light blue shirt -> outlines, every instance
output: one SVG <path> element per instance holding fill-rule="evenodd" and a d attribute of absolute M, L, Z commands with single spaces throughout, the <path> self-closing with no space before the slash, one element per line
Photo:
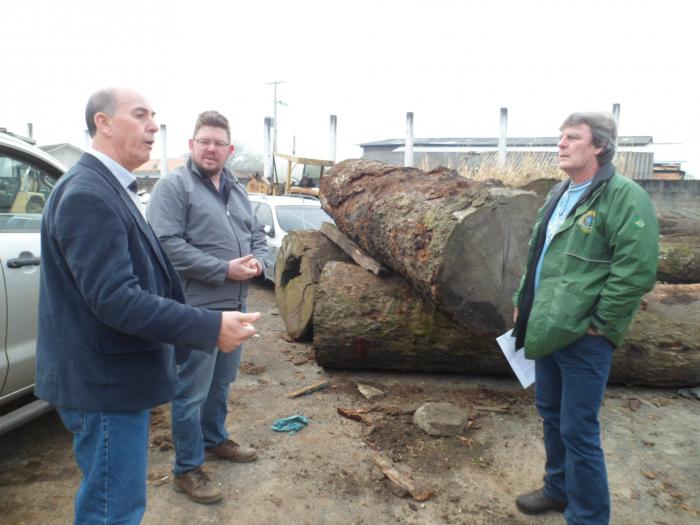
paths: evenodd
<path fill-rule="evenodd" d="M 135 181 L 136 177 L 125 168 L 109 156 L 90 147 L 87 152 L 95 157 L 102 162 L 117 179 L 120 184 L 126 189 L 128 190 L 129 185 Z"/>
<path fill-rule="evenodd" d="M 539 288 L 541 266 L 550 243 L 552 239 L 577 203 L 587 188 L 593 180 L 591 179 L 579 185 L 570 184 L 566 191 L 562 195 L 559 200 L 556 207 L 551 216 L 547 225 L 544 244 L 542 250 L 536 269 L 535 276 L 535 291 Z"/>

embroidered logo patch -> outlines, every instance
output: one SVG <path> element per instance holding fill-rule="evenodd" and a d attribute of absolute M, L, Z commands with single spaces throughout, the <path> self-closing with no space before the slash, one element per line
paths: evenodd
<path fill-rule="evenodd" d="M 640 229 L 644 227 L 645 225 L 644 221 L 641 218 L 634 223 Z"/>
<path fill-rule="evenodd" d="M 596 216 L 596 212 L 592 210 L 582 215 L 578 220 L 578 224 L 582 232 L 586 234 L 590 234 L 592 230 L 595 216 Z"/>

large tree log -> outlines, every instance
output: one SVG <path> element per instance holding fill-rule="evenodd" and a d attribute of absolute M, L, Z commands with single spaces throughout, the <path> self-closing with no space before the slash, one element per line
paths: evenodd
<path fill-rule="evenodd" d="M 641 385 L 674 387 L 679 386 L 695 386 L 700 384 L 700 284 L 657 284 L 653 290 L 645 296 L 642 306 L 637 313 L 621 347 L 615 350 L 611 375 L 611 380 L 615 382 Z"/>
<path fill-rule="evenodd" d="M 338 228 L 366 251 L 406 277 L 419 292 L 430 298 L 460 324 L 474 334 L 500 334 L 512 323 L 512 295 L 525 265 L 528 241 L 536 212 L 542 200 L 534 192 L 491 186 L 465 179 L 454 172 L 443 168 L 427 173 L 411 168 L 400 168 L 373 161 L 349 160 L 335 166 L 331 174 L 321 179 L 322 206 L 334 219 Z"/>
<path fill-rule="evenodd" d="M 330 259 L 349 262 L 350 258 L 335 244 L 319 231 L 313 230 L 296 230 L 288 233 L 282 243 L 275 264 L 275 292 L 278 309 L 290 337 L 296 340 L 309 335 L 312 329 L 314 301 L 317 284 L 323 267 Z"/>
<path fill-rule="evenodd" d="M 404 278 L 396 274 L 386 277 L 378 277 L 355 265 L 338 262 L 328 262 L 323 270 L 317 291 L 314 312 L 313 341 L 317 362 L 320 366 L 334 368 L 354 368 L 436 372 L 508 374 L 510 369 L 493 337 L 470 334 L 437 309 L 432 302 L 418 295 Z"/>
<path fill-rule="evenodd" d="M 666 237 L 662 236 L 660 241 L 657 279 L 673 283 L 696 283 L 700 282 L 700 231 L 696 237 Z"/>
<path fill-rule="evenodd" d="M 329 262 L 323 270 L 317 292 L 314 313 L 314 347 L 318 364 L 329 368 L 374 369 L 427 372 L 512 374 L 493 337 L 470 334 L 436 309 L 433 303 L 417 295 L 404 279 L 395 274 L 386 278 L 377 277 L 356 266 L 337 262 Z M 615 350 L 610 382 L 654 386 L 692 386 L 700 384 L 700 285 L 659 285 L 645 297 L 645 306 L 636 316 L 629 333 L 622 346 Z"/>

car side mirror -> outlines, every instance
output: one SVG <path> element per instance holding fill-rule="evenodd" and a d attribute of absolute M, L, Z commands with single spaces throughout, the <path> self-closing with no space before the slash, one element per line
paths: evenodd
<path fill-rule="evenodd" d="M 263 230 L 266 235 L 270 237 L 274 237 L 275 233 L 274 227 L 271 225 L 264 225 Z"/>

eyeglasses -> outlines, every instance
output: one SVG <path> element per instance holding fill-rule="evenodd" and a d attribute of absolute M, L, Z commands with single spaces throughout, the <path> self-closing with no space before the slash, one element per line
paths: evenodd
<path fill-rule="evenodd" d="M 227 148 L 230 144 L 226 142 L 209 140 L 207 139 L 193 139 L 196 143 L 205 148 L 208 148 L 213 145 L 218 149 L 222 149 Z"/>

